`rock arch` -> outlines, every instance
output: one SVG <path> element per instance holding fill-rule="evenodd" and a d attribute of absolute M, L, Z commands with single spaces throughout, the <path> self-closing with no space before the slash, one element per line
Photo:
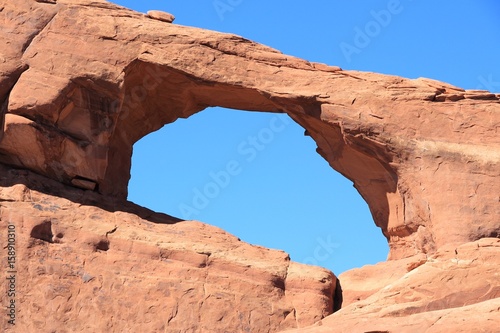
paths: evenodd
<path fill-rule="evenodd" d="M 391 246 L 391 258 L 399 258 L 421 252 L 431 252 L 448 243 L 458 243 L 498 234 L 499 146 L 497 131 L 500 112 L 499 96 L 483 91 L 467 91 L 447 84 L 425 79 L 413 80 L 378 74 L 343 70 L 294 58 L 237 36 L 168 24 L 105 2 L 98 6 L 66 3 L 55 5 L 22 1 L 14 5 L 6 4 L 4 14 L 31 23 L 20 25 L 13 19 L 5 23 L 14 36 L 0 65 L 0 94 L 4 126 L 0 143 L 0 162 L 32 170 L 53 179 L 124 200 L 127 192 L 133 142 L 180 117 L 187 117 L 210 106 L 216 106 L 253 111 L 284 112 L 302 126 L 318 145 L 318 151 L 334 169 L 353 181 L 356 188 L 367 202 L 377 225 L 381 227 Z M 37 21 L 28 21 L 33 9 L 38 15 Z M 19 6 L 27 7 L 26 14 L 19 14 Z"/>

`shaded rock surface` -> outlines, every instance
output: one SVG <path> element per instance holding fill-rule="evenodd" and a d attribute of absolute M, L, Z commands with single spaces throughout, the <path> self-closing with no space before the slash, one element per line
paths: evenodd
<path fill-rule="evenodd" d="M 101 0 L 13 1 L 0 0 L 0 120 L 0 209 L 2 243 L 11 224 L 16 226 L 18 264 L 18 330 L 23 331 L 64 331 L 272 332 L 317 324 L 301 332 L 389 332 L 492 331 L 499 314 L 498 244 L 500 207 L 500 95 L 485 91 L 466 90 L 429 79 L 409 79 L 366 72 L 348 71 L 291 57 L 241 37 L 171 24 L 173 17 L 165 13 L 141 14 Z M 144 136 L 180 118 L 186 118 L 211 106 L 288 114 L 317 142 L 318 151 L 335 170 L 349 178 L 368 204 L 375 221 L 389 241 L 391 261 L 342 274 L 343 309 L 321 321 L 336 308 L 336 277 L 329 271 L 290 262 L 286 253 L 251 246 L 220 230 L 195 221 L 181 221 L 126 202 L 133 144 Z M 1 279 L 1 288 L 7 288 L 7 280 Z"/>
<path fill-rule="evenodd" d="M 119 203 L 120 209 L 110 210 L 115 203 L 95 193 L 70 188 L 24 171 L 3 170 L 0 174 L 0 236 L 6 240 L 9 226 L 15 226 L 16 268 L 16 306 L 18 311 L 15 326 L 8 324 L 6 314 L 0 317 L 1 332 L 274 332 L 285 329 L 310 325 L 332 313 L 336 277 L 328 270 L 291 262 L 287 253 L 250 245 L 218 228 L 194 221 L 180 221 L 165 215 L 154 213 L 129 203 Z M 7 306 L 3 291 L 8 289 L 9 280 L 2 278 L 0 282 L 2 293 L 2 308 Z M 7 251 L 1 251 L 0 258 L 2 263 L 7 263 Z M 44 188 L 48 188 L 59 196 L 45 193 Z"/>

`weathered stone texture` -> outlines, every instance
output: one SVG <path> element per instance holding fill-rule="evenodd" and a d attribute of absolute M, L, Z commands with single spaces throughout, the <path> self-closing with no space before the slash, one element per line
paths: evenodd
<path fill-rule="evenodd" d="M 0 326 L 3 332 L 270 332 L 310 325 L 332 313 L 336 278 L 329 270 L 291 262 L 287 253 L 247 244 L 218 228 L 195 221 L 182 221 L 130 204 L 115 201 L 92 192 L 70 188 L 25 171 L 0 169 L 0 235 L 3 245 L 10 225 L 15 227 L 16 269 L 16 326 L 8 325 L 6 311 L 2 311 Z M 3 296 L 8 287 L 8 280 L 2 276 L 0 285 L 3 309 L 11 298 Z M 7 251 L 1 250 L 0 261 L 7 264 Z M 54 195 L 44 193 L 48 187 Z"/>
<path fill-rule="evenodd" d="M 442 324 L 465 331 L 477 325 L 480 317 L 461 326 L 458 317 L 484 311 L 484 319 L 498 318 L 498 237 L 500 230 L 500 95 L 484 91 L 466 90 L 429 79 L 409 79 L 366 72 L 348 71 L 291 57 L 241 37 L 172 24 L 173 16 L 155 11 L 145 15 L 100 0 L 14 1 L 0 0 L 0 122 L 0 163 L 2 167 L 1 209 L 2 233 L 12 219 L 19 227 L 21 311 L 19 317 L 27 331 L 66 329 L 70 331 L 137 330 L 146 322 L 151 330 L 190 331 L 273 331 L 310 324 L 330 314 L 334 306 L 335 276 L 330 272 L 289 262 L 285 253 L 252 247 L 215 228 L 196 222 L 183 222 L 142 209 L 126 202 L 133 144 L 146 135 L 178 119 L 188 117 L 211 106 L 288 114 L 317 142 L 319 152 L 333 168 L 351 180 L 369 206 L 376 223 L 390 242 L 389 262 L 343 274 L 345 308 L 310 330 L 326 331 L 339 320 L 347 332 L 358 327 L 372 331 L 389 331 L 386 326 L 401 325 L 395 331 L 439 330 Z"/>
<path fill-rule="evenodd" d="M 318 152 L 337 170 L 349 178 L 369 205 L 376 223 L 391 243 L 391 258 L 400 258 L 418 253 L 430 253 L 447 243 L 459 243 L 499 234 L 499 140 L 500 104 L 497 95 L 482 91 L 469 91 L 427 79 L 412 80 L 379 74 L 347 71 L 294 58 L 240 37 L 165 23 L 105 2 L 86 3 L 63 0 L 51 4 L 20 0 L 15 2 L 2 2 L 2 38 L 8 42 L 2 51 L 0 97 L 4 102 L 4 129 L 0 143 L 1 162 L 32 170 L 57 180 L 119 198 L 126 198 L 132 147 L 137 140 L 169 123 L 215 105 L 239 109 L 286 113 L 305 128 L 318 144 Z"/>

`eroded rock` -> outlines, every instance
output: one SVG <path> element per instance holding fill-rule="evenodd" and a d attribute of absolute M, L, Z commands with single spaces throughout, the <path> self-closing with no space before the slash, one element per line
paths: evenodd
<path fill-rule="evenodd" d="M 147 12 L 147 17 L 161 21 L 169 23 L 171 23 L 175 20 L 175 16 L 169 13 L 164 12 L 162 11 L 152 10 Z"/>
<path fill-rule="evenodd" d="M 150 216 L 143 219 L 138 216 L 144 209 L 129 203 L 115 202 L 96 193 L 71 188 L 29 173 L 23 175 L 16 171 L 0 168 L 0 238 L 7 239 L 8 230 L 15 229 L 16 271 L 15 298 L 17 310 L 16 325 L 7 324 L 7 315 L 0 316 L 0 326 L 4 332 L 51 332 L 65 330 L 70 332 L 272 332 L 310 325 L 333 313 L 333 300 L 336 278 L 329 270 L 291 262 L 287 253 L 247 244 L 218 228 L 195 221 L 180 221 L 165 215 L 149 212 Z M 7 290 L 8 279 L 1 278 L 0 285 L 1 290 Z M 7 263 L 7 250 L 0 252 L 0 262 Z M 40 192 L 50 187 L 58 196 Z M 2 296 L 2 306 L 6 306 L 11 298 Z"/>
<path fill-rule="evenodd" d="M 289 331 L 298 333 L 349 332 L 494 332 L 496 328 L 496 321 L 500 315 L 500 297 L 499 268 L 500 238 L 485 238 L 474 242 L 466 243 L 460 246 L 443 248 L 423 261 L 418 257 L 392 261 L 349 271 L 340 276 L 344 289 L 344 295 L 355 295 L 357 299 L 349 299 L 347 306 L 318 323 L 313 327 Z M 403 268 L 412 268 L 412 262 L 420 264 L 408 272 Z"/>
<path fill-rule="evenodd" d="M 237 36 L 168 24 L 105 2 L 84 4 L 66 0 L 53 7 L 27 0 L 20 0 L 15 3 L 3 1 L 3 38 L 12 41 L 2 50 L 5 60 L 0 69 L 0 98 L 5 101 L 4 127 L 0 144 L 1 162 L 28 169 L 65 183 L 90 189 L 94 186 L 101 194 L 126 199 L 133 144 L 144 136 L 179 118 L 185 118 L 212 105 L 238 109 L 286 113 L 305 128 L 318 145 L 318 151 L 334 168 L 351 180 L 369 206 L 375 221 L 390 242 L 390 258 L 400 258 L 422 253 L 431 253 L 447 243 L 457 244 L 500 233 L 498 204 L 500 141 L 495 129 L 500 121 L 500 104 L 497 96 L 483 91 L 465 90 L 443 83 L 426 79 L 411 80 L 392 76 L 343 70 L 294 58 Z"/>
<path fill-rule="evenodd" d="M 360 331 L 401 332 L 472 331 L 477 328 L 490 329 L 498 317 L 498 246 L 500 169 L 500 95 L 484 91 L 466 90 L 429 79 L 410 79 L 372 73 L 348 71 L 291 57 L 242 37 L 169 24 L 171 16 L 155 13 L 147 16 L 101 0 L 13 1 L 0 0 L 0 38 L 4 43 L 0 53 L 0 98 L 2 127 L 0 133 L 0 210 L 2 240 L 10 222 L 18 227 L 19 327 L 23 331 L 55 331 L 62 327 L 70 331 L 232 331 L 271 332 L 313 324 L 339 308 L 333 301 L 342 299 L 346 307 L 302 332 Z M 133 144 L 146 135 L 179 118 L 188 117 L 210 106 L 288 114 L 317 142 L 319 152 L 333 168 L 349 178 L 365 200 L 390 245 L 390 262 L 342 274 L 343 297 L 339 297 L 335 276 L 329 271 L 290 262 L 285 253 L 251 246 L 217 228 L 156 213 L 126 202 Z"/>

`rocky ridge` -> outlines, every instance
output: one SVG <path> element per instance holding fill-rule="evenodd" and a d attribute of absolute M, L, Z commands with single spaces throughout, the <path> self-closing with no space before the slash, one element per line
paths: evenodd
<path fill-rule="evenodd" d="M 2 297 L 2 307 L 10 299 L 16 299 L 17 314 L 15 327 L 7 323 L 9 316 L 3 315 L 0 320 L 4 332 L 272 332 L 312 324 L 332 313 L 334 304 L 336 277 L 328 270 L 292 262 L 287 253 L 250 245 L 218 228 L 195 221 L 180 221 L 167 215 L 155 213 L 132 204 L 111 200 L 93 192 L 74 189 L 25 171 L 0 168 L 0 234 L 5 240 L 10 229 L 14 226 L 16 262 L 15 298 Z M 0 260 L 7 262 L 7 251 L 1 251 Z M 1 279 L 2 290 L 8 289 L 7 280 Z"/>

